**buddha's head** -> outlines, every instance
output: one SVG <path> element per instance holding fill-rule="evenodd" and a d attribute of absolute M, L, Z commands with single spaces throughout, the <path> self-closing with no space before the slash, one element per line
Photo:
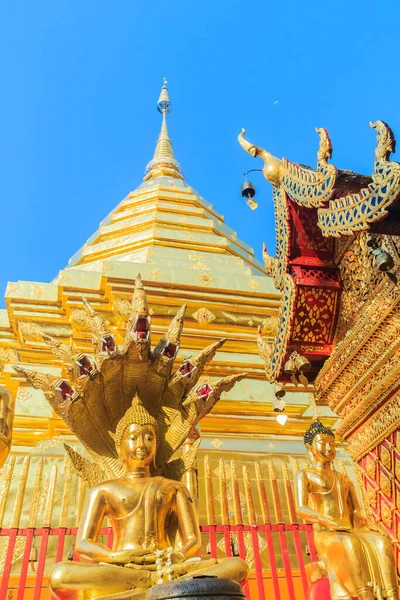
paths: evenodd
<path fill-rule="evenodd" d="M 313 422 L 304 435 L 304 443 L 312 458 L 318 462 L 332 462 L 336 456 L 336 448 L 335 435 L 331 430 L 323 426 L 321 422 L 317 420 L 318 421 Z"/>
<path fill-rule="evenodd" d="M 124 464 L 142 467 L 150 466 L 154 461 L 156 452 L 158 425 L 156 419 L 150 415 L 141 402 L 139 398 L 135 396 L 130 407 L 117 425 L 116 432 L 113 436 L 118 454 Z"/>

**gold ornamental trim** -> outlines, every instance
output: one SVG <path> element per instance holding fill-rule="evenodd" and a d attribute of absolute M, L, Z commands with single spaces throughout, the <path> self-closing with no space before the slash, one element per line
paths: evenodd
<path fill-rule="evenodd" d="M 352 194 L 330 201 L 329 208 L 321 208 L 318 212 L 318 223 L 324 236 L 331 237 L 338 237 L 344 235 L 350 235 L 357 231 L 369 229 L 370 224 L 380 220 L 386 216 L 388 208 L 397 200 L 400 194 L 400 164 L 389 160 L 390 154 L 394 151 L 395 143 L 393 133 L 387 124 L 382 121 L 370 122 L 371 127 L 377 131 L 377 147 L 375 153 L 374 170 L 371 183 L 356 194 Z"/>
<path fill-rule="evenodd" d="M 376 380 L 376 373 L 379 373 L 381 378 L 386 378 L 388 374 L 400 364 L 400 359 L 393 362 L 392 357 L 397 356 L 400 345 L 400 307 L 397 307 L 366 342 L 348 365 L 346 370 L 339 375 L 326 393 L 319 395 L 319 400 L 328 402 L 330 406 L 341 413 L 349 406 L 353 398 L 353 404 L 362 401 L 380 382 Z M 363 396 L 356 400 L 354 395 L 362 392 Z"/>
<path fill-rule="evenodd" d="M 318 158 L 317 169 L 307 168 L 291 162 L 284 158 L 281 161 L 262 148 L 252 144 L 244 138 L 246 132 L 243 128 L 238 137 L 238 141 L 244 150 L 254 157 L 258 156 L 262 158 L 264 162 L 263 173 L 266 179 L 275 186 L 280 187 L 299 205 L 307 207 L 321 207 L 331 198 L 336 183 L 337 169 L 326 161 L 332 156 L 332 145 L 327 130 L 323 128 L 316 128 L 317 133 L 320 137 L 320 144 L 318 152 Z"/>
<path fill-rule="evenodd" d="M 329 359 L 322 368 L 315 382 L 315 392 L 319 401 L 326 394 L 327 394 L 334 383 L 347 367 L 366 342 L 380 326 L 393 310 L 400 301 L 400 287 L 393 285 L 392 280 L 386 279 L 378 287 L 373 299 L 363 310 L 355 324 L 337 344 Z M 400 276 L 400 268 L 397 268 L 393 275 L 398 279 Z"/>
<path fill-rule="evenodd" d="M 363 425 L 352 435 L 348 438 L 349 446 L 349 450 L 354 461 L 358 462 L 381 442 L 397 429 L 400 427 L 400 391 L 394 395 L 392 399 L 388 402 L 377 412 L 373 416 L 368 422 Z"/>

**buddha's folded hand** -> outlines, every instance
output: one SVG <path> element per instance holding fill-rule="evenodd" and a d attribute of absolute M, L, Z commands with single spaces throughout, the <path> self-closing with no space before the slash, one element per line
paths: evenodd
<path fill-rule="evenodd" d="M 139 564 L 144 565 L 144 557 L 143 552 L 135 550 L 119 550 L 121 551 L 116 551 L 111 554 L 111 558 L 110 562 L 114 564 L 127 565 L 131 563 L 135 564 Z"/>

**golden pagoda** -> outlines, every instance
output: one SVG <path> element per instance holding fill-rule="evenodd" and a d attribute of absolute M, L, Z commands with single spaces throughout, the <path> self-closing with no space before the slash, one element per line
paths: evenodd
<path fill-rule="evenodd" d="M 198 456 L 199 522 L 206 528 L 246 525 L 246 531 L 202 531 L 211 538 L 205 545 L 206 552 L 246 553 L 252 573 L 249 579 L 261 600 L 267 591 L 281 585 L 281 598 L 303 597 L 307 587 L 304 563 L 311 531 L 296 521 L 291 478 L 307 458 L 301 438 L 316 413 L 307 384 L 286 382 L 286 426 L 276 421 L 276 398 L 272 384 L 265 380 L 264 361 L 259 355 L 256 340 L 259 329 L 264 342 L 273 342 L 277 329 L 281 295 L 263 264 L 256 259 L 253 250 L 226 224 L 223 217 L 185 181 L 182 168 L 175 157 L 166 122 L 171 105 L 165 81 L 156 107 L 162 116 L 161 130 L 152 160 L 147 164 L 142 184 L 122 200 L 52 282 L 9 282 L 6 292 L 6 309 L 0 311 L 0 382 L 8 397 L 8 415 L 14 415 L 10 456 L 2 472 L 2 491 L 0 495 L 0 527 L 15 531 L 14 548 L 4 535 L 0 553 L 0 566 L 8 576 L 0 591 L 14 592 L 13 598 L 49 598 L 46 581 L 49 563 L 73 552 L 73 536 L 82 508 L 87 484 L 77 477 L 64 450 L 64 442 L 78 448 L 77 439 L 45 399 L 45 394 L 22 375 L 21 368 L 65 380 L 65 366 L 51 345 L 61 343 L 88 357 L 93 353 L 87 303 L 106 325 L 117 345 L 122 345 L 138 272 L 146 289 L 153 340 L 157 345 L 182 303 L 188 304 L 176 362 L 178 367 L 201 349 L 223 338 L 228 338 L 204 372 L 212 381 L 246 371 L 248 376 L 223 396 L 200 424 L 202 442 Z M 319 413 L 328 427 L 334 426 L 338 417 L 326 406 L 319 406 Z M 192 469 L 185 477 L 189 487 L 198 485 Z M 289 578 L 287 556 L 299 563 Z M 255 523 L 274 523 L 275 528 L 259 531 Z M 32 533 L 28 545 L 21 528 L 43 533 Z M 352 470 L 349 458 L 342 451 L 341 457 Z M 193 440 L 189 438 L 185 449 L 189 452 Z M 33 538 L 36 534 L 42 541 L 35 546 Z M 291 537 L 286 541 L 286 522 Z M 44 547 L 43 530 L 49 537 Z M 21 579 L 26 589 L 21 596 Z"/>

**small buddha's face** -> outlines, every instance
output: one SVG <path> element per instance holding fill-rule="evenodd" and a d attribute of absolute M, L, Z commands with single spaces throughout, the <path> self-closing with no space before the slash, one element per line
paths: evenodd
<path fill-rule="evenodd" d="M 153 425 L 145 425 L 131 424 L 125 431 L 122 438 L 119 450 L 120 457 L 124 463 L 136 466 L 147 466 L 151 465 L 154 459 L 156 451 L 156 434 Z"/>
<path fill-rule="evenodd" d="M 336 455 L 336 447 L 335 438 L 331 435 L 321 433 L 316 435 L 313 440 L 308 446 L 309 451 L 315 461 L 320 462 L 331 462 L 335 459 Z"/>

